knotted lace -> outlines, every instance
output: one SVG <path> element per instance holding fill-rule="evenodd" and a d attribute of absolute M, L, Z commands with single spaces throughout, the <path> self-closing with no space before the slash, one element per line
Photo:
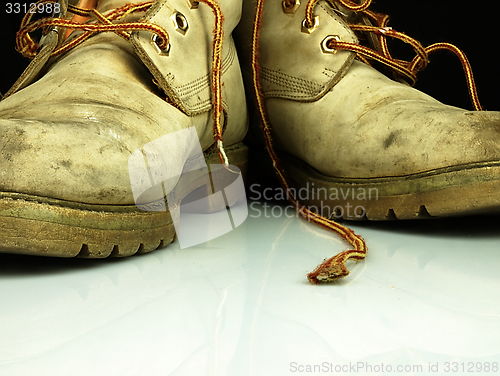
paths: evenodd
<path fill-rule="evenodd" d="M 104 32 L 114 32 L 129 41 L 132 31 L 149 31 L 157 36 L 155 42 L 161 50 L 166 50 L 170 43 L 168 32 L 163 28 L 155 24 L 146 22 L 118 22 L 132 13 L 145 12 L 153 5 L 154 1 L 137 4 L 129 4 L 102 14 L 96 9 L 84 9 L 71 5 L 67 6 L 69 12 L 83 17 L 90 18 L 90 22 L 82 23 L 55 17 L 47 17 L 32 21 L 35 12 L 30 12 L 37 9 L 38 4 L 58 3 L 54 0 L 40 0 L 32 6 L 23 18 L 20 28 L 16 36 L 16 50 L 32 60 L 38 54 L 40 46 L 29 34 L 38 29 L 49 30 L 53 28 L 63 28 L 84 31 L 78 36 L 64 42 L 52 52 L 50 56 L 56 56 L 64 53 L 79 45 L 93 35 Z M 227 169 L 229 163 L 223 147 L 223 129 L 221 117 L 223 112 L 222 101 L 222 85 L 221 81 L 222 69 L 223 17 L 220 7 L 215 0 L 191 0 L 192 3 L 204 3 L 210 7 L 215 17 L 213 36 L 212 69 L 211 76 L 212 102 L 214 126 L 213 134 L 221 161 Z"/>
<path fill-rule="evenodd" d="M 429 55 L 440 50 L 446 50 L 455 54 L 459 59 L 465 73 L 468 91 L 474 109 L 478 111 L 482 110 L 479 100 L 471 66 L 465 54 L 455 45 L 448 43 L 436 43 L 424 48 L 421 43 L 405 34 L 397 31 L 388 26 L 389 20 L 389 15 L 374 12 L 368 9 L 372 3 L 372 0 L 366 0 L 360 4 L 356 4 L 348 0 L 326 0 L 333 6 L 337 3 L 347 10 L 353 11 L 369 20 L 372 25 L 354 24 L 348 24 L 355 33 L 371 33 L 377 36 L 379 46 L 376 51 L 372 48 L 358 44 L 345 42 L 331 38 L 328 47 L 337 50 L 348 50 L 356 53 L 358 59 L 369 65 L 376 61 L 385 65 L 401 76 L 413 87 L 417 80 L 417 74 L 426 67 L 429 62 Z M 410 45 L 416 53 L 415 57 L 409 61 L 394 58 L 389 51 L 387 37 L 398 39 Z M 319 0 L 309 0 L 306 6 L 305 15 L 305 22 L 308 27 L 314 26 L 314 8 Z M 288 4 L 292 4 L 297 0 L 283 0 Z"/>
<path fill-rule="evenodd" d="M 326 0 L 338 11 L 337 4 L 348 10 L 366 16 L 373 25 L 348 24 L 355 33 L 373 33 L 377 38 L 380 47 L 376 50 L 368 47 L 331 38 L 328 47 L 337 50 L 348 50 L 356 53 L 358 59 L 369 65 L 374 61 L 384 64 L 408 81 L 411 85 L 415 85 L 417 73 L 426 67 L 429 61 L 428 55 L 438 50 L 447 50 L 453 52 L 460 59 L 466 75 L 467 84 L 472 103 L 476 110 L 481 110 L 474 81 L 471 67 L 464 53 L 454 45 L 447 43 L 437 43 L 424 48 L 419 42 L 403 33 L 394 30 L 388 26 L 389 16 L 382 14 L 376 13 L 368 9 L 372 1 L 366 0 L 359 4 L 346 0 Z M 257 0 L 256 13 L 253 28 L 251 58 L 253 78 L 253 86 L 255 91 L 257 106 L 260 116 L 267 149 L 278 177 L 290 200 L 303 217 L 337 233 L 354 248 L 338 254 L 324 261 L 312 272 L 307 275 L 308 279 L 311 283 L 329 282 L 346 276 L 350 273 L 345 264 L 349 260 L 363 260 L 367 253 L 367 246 L 363 238 L 348 228 L 341 225 L 310 210 L 299 202 L 294 195 L 286 178 L 278 157 L 273 146 L 271 135 L 271 125 L 265 107 L 259 75 L 259 53 L 258 42 L 264 4 L 264 0 Z M 387 44 L 387 37 L 396 38 L 412 46 L 416 55 L 410 62 L 394 58 L 389 52 Z M 314 28 L 316 21 L 314 13 L 314 9 L 319 0 L 309 0 L 306 5 L 305 12 L 304 26 L 308 28 Z M 292 9 L 298 5 L 297 0 L 283 0 L 284 7 Z"/>

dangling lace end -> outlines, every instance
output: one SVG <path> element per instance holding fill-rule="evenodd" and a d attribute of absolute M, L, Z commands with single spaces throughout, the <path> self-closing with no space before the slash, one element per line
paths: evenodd
<path fill-rule="evenodd" d="M 217 147 L 220 160 L 226 170 L 232 173 L 237 174 L 241 174 L 241 172 L 231 169 L 230 166 L 228 158 L 225 152 L 222 139 L 218 139 L 216 145 L 217 143 Z"/>
<path fill-rule="evenodd" d="M 220 159 L 222 163 L 226 168 L 229 166 L 229 162 L 226 154 L 224 149 L 222 140 L 217 140 L 217 147 Z"/>
<path fill-rule="evenodd" d="M 349 271 L 346 267 L 344 262 L 337 260 L 337 255 L 325 260 L 319 265 L 316 268 L 313 272 L 307 274 L 308 281 L 313 284 L 328 283 L 344 277 L 348 275 Z"/>
<path fill-rule="evenodd" d="M 345 277 L 350 273 L 345 264 L 347 260 L 351 259 L 358 260 L 363 260 L 366 256 L 366 248 L 364 251 L 352 250 L 345 251 L 324 261 L 319 265 L 316 268 L 313 272 L 307 274 L 307 278 L 312 284 L 327 283 L 332 282 Z"/>
<path fill-rule="evenodd" d="M 354 248 L 340 253 L 326 260 L 322 263 L 312 272 L 307 275 L 308 280 L 314 284 L 331 282 L 349 275 L 349 271 L 345 265 L 346 261 L 350 259 L 357 260 L 363 260 L 367 254 L 367 246 L 365 240 L 350 229 L 337 223 L 334 221 L 321 216 L 313 212 L 301 205 L 296 203 L 300 207 L 299 211 L 304 218 L 330 230 L 335 232 L 340 236 Z"/>

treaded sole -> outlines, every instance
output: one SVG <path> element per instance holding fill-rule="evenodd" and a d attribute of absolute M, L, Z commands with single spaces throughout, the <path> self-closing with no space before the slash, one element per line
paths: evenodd
<path fill-rule="evenodd" d="M 487 162 L 446 168 L 400 177 L 371 178 L 361 179 L 333 178 L 323 175 L 306 163 L 288 155 L 280 154 L 282 165 L 289 183 L 294 190 L 301 204 L 326 217 L 349 220 L 392 220 L 423 219 L 435 217 L 444 217 L 496 213 L 500 213 L 500 162 Z"/>
<path fill-rule="evenodd" d="M 143 211 L 132 205 L 96 205 L 72 202 L 11 192 L 0 192 L 0 253 L 7 253 L 59 257 L 103 258 L 110 257 L 123 257 L 151 252 L 156 249 L 162 248 L 174 241 L 176 236 L 172 219 L 168 211 L 153 212 Z M 246 167 L 248 158 L 248 148 L 241 143 L 225 149 L 231 164 L 239 167 L 245 180 Z M 199 183 L 193 181 L 185 195 L 204 189 L 205 179 Z M 206 155 L 207 163 L 218 161 L 217 153 Z"/>

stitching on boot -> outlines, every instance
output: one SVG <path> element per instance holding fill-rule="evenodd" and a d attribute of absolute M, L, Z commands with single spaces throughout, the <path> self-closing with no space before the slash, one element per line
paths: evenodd
<path fill-rule="evenodd" d="M 290 90 L 296 93 L 300 93 L 312 96 L 316 96 L 324 87 L 324 85 L 320 85 L 314 82 L 299 78 L 286 74 L 282 72 L 275 71 L 267 68 L 261 67 L 261 77 L 269 82 L 280 86 L 287 90 L 265 90 L 268 95 L 271 93 L 288 93 Z"/>
<path fill-rule="evenodd" d="M 175 87 L 176 90 L 181 98 L 187 98 L 196 94 L 211 86 L 210 85 L 210 74 L 207 74 L 193 81 L 183 85 Z M 236 50 L 233 44 L 231 42 L 229 51 L 226 57 L 221 64 L 223 64 L 222 73 L 226 73 L 232 65 L 235 59 L 236 55 Z"/>

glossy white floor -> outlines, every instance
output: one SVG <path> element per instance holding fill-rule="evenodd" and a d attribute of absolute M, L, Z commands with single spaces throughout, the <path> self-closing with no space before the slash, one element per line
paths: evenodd
<path fill-rule="evenodd" d="M 67 260 L 24 257 L 0 254 L 0 375 L 231 375 L 282 375 L 391 374 L 404 375 L 444 374 L 500 374 L 500 216 L 412 222 L 358 223 L 350 226 L 366 238 L 370 251 L 367 260 L 351 265 L 351 275 L 337 284 L 316 286 L 308 283 L 304 275 L 324 258 L 344 249 L 345 245 L 329 232 L 298 218 L 276 217 L 282 210 L 252 206 L 247 220 L 234 231 L 202 245 L 180 250 L 178 242 L 147 255 L 123 259 L 97 260 Z"/>

